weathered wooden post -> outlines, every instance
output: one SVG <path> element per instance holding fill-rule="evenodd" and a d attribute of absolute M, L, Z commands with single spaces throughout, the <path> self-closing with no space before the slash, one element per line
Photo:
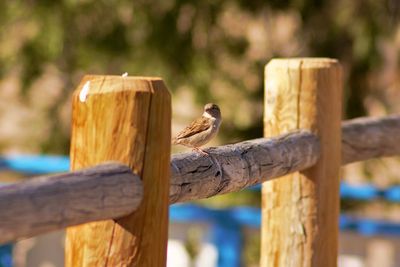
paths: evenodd
<path fill-rule="evenodd" d="M 262 193 L 262 235 L 261 266 L 300 267 L 312 266 L 317 267 L 323 266 L 328 267 L 336 266 L 338 246 L 339 183 L 339 175 L 341 160 L 341 112 L 342 82 L 341 67 L 337 60 L 324 58 L 302 58 L 298 59 L 279 59 L 273 60 L 265 67 L 265 94 L 264 137 L 271 137 L 298 129 L 307 129 L 316 134 L 320 139 L 320 158 L 315 166 L 305 171 L 295 173 L 264 183 Z"/>
<path fill-rule="evenodd" d="M 168 222 L 170 159 L 170 142 L 171 106 L 169 92 L 160 78 L 108 76 L 85 76 L 73 96 L 72 140 L 71 145 L 71 169 L 75 170 L 111 160 L 121 162 L 131 167 L 133 171 L 141 177 L 144 188 L 144 194 L 142 202 L 137 210 L 132 214 L 122 218 L 91 223 L 67 229 L 65 265 L 70 267 L 87 266 L 166 266 L 166 255 Z M 128 192 L 133 188 L 124 188 Z M 83 208 L 81 212 L 86 213 Z M 105 197 L 104 202 L 108 201 Z"/>

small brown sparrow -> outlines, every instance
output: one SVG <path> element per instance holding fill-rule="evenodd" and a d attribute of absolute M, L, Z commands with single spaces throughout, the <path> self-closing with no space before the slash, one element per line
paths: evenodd
<path fill-rule="evenodd" d="M 220 109 L 216 104 L 209 103 L 204 106 L 204 111 L 201 117 L 195 120 L 188 126 L 180 132 L 178 133 L 176 137 L 172 139 L 172 144 L 180 144 L 191 148 L 203 154 L 209 155 L 208 153 L 199 148 L 201 146 L 209 142 L 217 133 L 219 129 L 220 125 L 222 121 Z"/>

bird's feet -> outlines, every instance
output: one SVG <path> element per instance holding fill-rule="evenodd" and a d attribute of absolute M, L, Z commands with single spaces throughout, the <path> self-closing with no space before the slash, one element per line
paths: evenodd
<path fill-rule="evenodd" d="M 205 151 L 197 147 L 193 147 L 193 151 L 199 152 L 201 154 L 207 156 L 209 156 L 209 154 Z"/>

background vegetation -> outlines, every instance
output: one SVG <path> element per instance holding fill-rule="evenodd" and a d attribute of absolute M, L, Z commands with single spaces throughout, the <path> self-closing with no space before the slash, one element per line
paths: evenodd
<path fill-rule="evenodd" d="M 400 36 L 398 17 L 399 6 L 398 1 L 345 1 L 297 0 L 275 1 L 200 1 L 186 0 L 144 1 L 94 1 L 90 0 L 32 1 L 0 1 L 0 66 L 1 88 L 0 121 L 1 125 L 0 142 L 3 148 L 51 153 L 68 153 L 69 123 L 69 104 L 71 92 L 85 73 L 145 75 L 163 77 L 174 96 L 174 109 L 177 123 L 184 123 L 199 113 L 202 105 L 213 100 L 221 105 L 225 119 L 219 142 L 229 142 L 261 136 L 262 123 L 263 67 L 273 57 L 321 56 L 338 58 L 345 67 L 345 117 L 350 118 L 365 115 L 378 115 L 396 111 L 396 101 L 399 97 L 398 83 Z M 21 106 L 15 107 L 14 100 Z"/>

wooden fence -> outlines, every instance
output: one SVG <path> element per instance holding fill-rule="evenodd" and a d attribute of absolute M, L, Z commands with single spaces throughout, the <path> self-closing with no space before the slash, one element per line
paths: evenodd
<path fill-rule="evenodd" d="M 171 105 L 169 92 L 160 78 L 105 76 L 85 76 L 73 95 L 73 111 L 71 153 L 71 173 L 35 178 L 26 182 L 0 187 L 0 243 L 67 227 L 65 266 L 165 266 L 169 204 L 211 197 L 217 195 L 241 190 L 253 185 L 263 183 L 262 200 L 261 266 L 336 266 L 338 245 L 339 173 L 341 165 L 373 158 L 400 154 L 400 115 L 381 118 L 362 118 L 341 123 L 342 76 L 340 64 L 336 60 L 319 58 L 272 60 L 265 68 L 265 83 L 264 138 L 208 149 L 209 157 L 193 152 L 170 156 Z"/>

